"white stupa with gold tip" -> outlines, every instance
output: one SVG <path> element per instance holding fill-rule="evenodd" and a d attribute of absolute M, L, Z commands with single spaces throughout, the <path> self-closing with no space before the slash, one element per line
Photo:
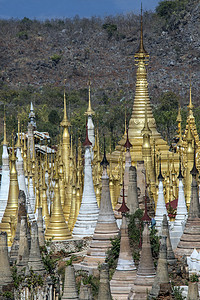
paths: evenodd
<path fill-rule="evenodd" d="M 9 190 L 10 180 L 9 158 L 8 151 L 8 143 L 6 139 L 6 123 L 5 112 L 4 114 L 4 139 L 2 144 L 3 144 L 2 163 L 2 174 L 0 192 L 0 223 L 3 216 L 7 203 Z"/>
<path fill-rule="evenodd" d="M 92 110 L 91 105 L 91 90 L 90 86 L 91 84 L 89 80 L 88 84 L 89 88 L 89 95 L 88 108 L 86 112 L 85 111 L 85 115 L 89 116 L 88 117 L 87 124 L 88 136 L 89 140 L 92 144 L 91 147 L 93 148 L 95 144 L 95 137 L 94 126 L 92 118 L 93 115 L 95 115 L 95 112 Z"/>
<path fill-rule="evenodd" d="M 89 140 L 88 137 L 88 131 L 86 127 L 86 139 L 83 145 L 85 146 L 85 156 L 84 179 L 84 187 L 83 192 L 82 201 L 78 217 L 73 230 L 73 236 L 79 236 L 81 237 L 92 236 L 94 233 L 99 213 L 99 210 L 94 189 L 92 174 L 91 157 L 90 148 L 92 144 Z"/>

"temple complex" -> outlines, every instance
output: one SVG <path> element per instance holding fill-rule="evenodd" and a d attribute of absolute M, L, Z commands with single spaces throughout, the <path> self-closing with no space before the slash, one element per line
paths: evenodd
<path fill-rule="evenodd" d="M 24 120 L 18 120 L 17 137 L 16 144 L 12 133 L 12 146 L 8 147 L 6 127 L 6 118 L 4 113 L 2 168 L 0 192 L 0 293 L 8 285 L 15 299 L 80 299 L 84 300 L 93 299 L 95 286 L 99 300 L 147 299 L 147 294 L 149 299 L 161 296 L 170 296 L 171 290 L 168 267 L 173 271 L 176 262 L 181 272 L 187 270 L 186 261 L 189 265 L 189 271 L 200 275 L 200 197 L 200 181 L 198 176 L 200 170 L 199 151 L 200 143 L 193 111 L 191 82 L 190 84 L 188 112 L 185 130 L 182 134 L 182 124 L 181 109 L 179 105 L 177 120 L 178 127 L 176 139 L 177 143 L 170 148 L 157 129 L 151 106 L 147 78 L 147 69 L 149 55 L 144 46 L 142 13 L 141 12 L 140 45 L 135 53 L 136 77 L 135 96 L 132 113 L 127 127 L 125 119 L 125 131 L 114 151 L 106 155 L 106 146 L 104 134 L 104 148 L 101 144 L 101 124 L 95 124 L 94 111 L 91 104 L 91 82 L 88 83 L 88 107 L 86 113 L 86 138 L 82 144 L 83 136 L 77 136 L 78 128 L 70 128 L 72 123 L 67 113 L 67 95 L 64 86 L 63 97 L 64 111 L 56 144 L 51 146 L 49 133 L 36 131 L 36 115 L 31 101 L 27 127 L 23 133 L 20 123 L 24 124 Z M 13 277 L 22 276 L 25 281 L 13 289 Z M 33 293 L 28 284 L 34 278 L 38 284 Z M 139 242 L 136 250 L 130 240 Z M 159 260 L 158 253 L 160 235 L 161 237 Z M 109 258 L 111 246 L 113 258 Z M 134 226 L 134 235 L 129 229 Z M 158 263 L 156 272 L 153 263 Z M 46 145 L 41 145 L 40 141 L 45 141 Z M 109 277 L 109 265 L 112 270 Z M 10 266 L 14 267 L 11 275 Z"/>

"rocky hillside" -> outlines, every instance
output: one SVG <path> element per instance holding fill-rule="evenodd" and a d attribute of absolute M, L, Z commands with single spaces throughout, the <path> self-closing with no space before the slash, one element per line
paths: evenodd
<path fill-rule="evenodd" d="M 13 91 L 8 95 L 1 91 L 0 96 L 1 104 L 11 105 L 12 109 L 17 105 L 27 105 L 32 99 L 36 106 L 41 104 L 42 96 L 38 96 L 47 87 L 56 89 L 63 85 L 63 80 L 66 79 L 67 93 L 72 94 L 76 91 L 74 98 L 71 102 L 71 114 L 81 106 L 85 109 L 88 94 L 84 92 L 87 85 L 89 75 L 92 81 L 93 107 L 98 110 L 99 105 L 106 104 L 110 98 L 110 104 L 120 108 L 125 101 L 130 112 L 133 103 L 135 80 L 134 53 L 138 48 L 140 33 L 140 17 L 133 14 L 107 17 L 103 19 L 94 17 L 90 19 L 81 19 L 77 17 L 73 19 L 55 20 L 41 22 L 25 18 L 21 20 L 0 20 L 0 70 L 1 68 L 0 79 L 2 90 L 8 89 Z M 144 29 L 144 45 L 150 56 L 148 71 L 149 90 L 153 105 L 158 104 L 159 97 L 162 93 L 170 90 L 180 96 L 182 104 L 186 105 L 189 100 L 189 74 L 191 69 L 193 102 L 198 105 L 198 93 L 200 77 L 199 58 L 200 43 L 199 34 L 199 9 L 200 5 L 198 0 L 175 0 L 180 4 L 178 8 L 172 10 L 168 17 L 163 11 L 157 13 L 145 12 L 143 17 Z M 47 107 L 58 109 L 62 107 L 62 94 L 53 92 L 54 101 L 46 101 Z M 24 101 L 18 101 L 14 91 L 26 90 Z M 84 102 L 76 102 L 77 92 L 81 90 L 85 93 L 82 97 Z"/>

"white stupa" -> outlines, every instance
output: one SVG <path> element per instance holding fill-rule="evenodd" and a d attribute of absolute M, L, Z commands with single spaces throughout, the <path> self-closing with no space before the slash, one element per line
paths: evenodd
<path fill-rule="evenodd" d="M 183 178 L 181 170 L 181 164 L 180 162 L 179 173 L 179 177 L 178 175 L 179 183 L 179 191 L 178 195 L 177 212 L 174 224 L 173 225 L 171 228 L 170 233 L 170 235 L 172 247 L 174 250 L 177 246 L 183 233 L 183 232 L 188 215 L 186 203 L 185 199 L 183 182 Z"/>
<path fill-rule="evenodd" d="M 91 157 L 90 148 L 92 144 L 89 140 L 88 137 L 88 131 L 86 127 L 86 139 L 83 145 L 85 146 L 85 155 L 84 178 L 84 185 L 83 192 L 82 201 L 78 217 L 73 230 L 73 235 L 82 237 L 91 236 L 93 235 L 96 225 L 99 213 L 99 210 L 98 205 L 96 200 L 96 196 L 94 190 L 92 174 Z"/>
<path fill-rule="evenodd" d="M 156 229 L 158 230 L 158 234 L 161 233 L 161 229 L 163 217 L 164 214 L 168 215 L 165 202 L 163 188 L 163 181 L 164 179 L 161 172 L 161 161 L 160 163 L 160 172 L 158 177 L 159 183 L 158 198 L 157 202 L 155 218 L 156 224 Z"/>
<path fill-rule="evenodd" d="M 8 145 L 6 138 L 6 123 L 5 114 L 4 117 L 4 137 L 3 144 L 2 163 L 2 175 L 1 179 L 0 196 L 0 223 L 3 216 L 7 203 L 9 190 L 10 180 L 10 179 L 9 158 L 7 145 Z"/>

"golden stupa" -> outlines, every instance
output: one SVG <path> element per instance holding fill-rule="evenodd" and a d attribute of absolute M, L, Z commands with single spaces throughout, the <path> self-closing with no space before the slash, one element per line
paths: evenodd
<path fill-rule="evenodd" d="M 140 43 L 138 51 L 135 54 L 135 63 L 137 68 L 136 75 L 136 83 L 135 96 L 132 113 L 129 123 L 128 129 L 129 139 L 133 147 L 130 149 L 132 164 L 137 166 L 137 162 L 144 161 L 144 165 L 146 170 L 146 177 L 150 184 L 149 191 L 150 189 L 154 201 L 156 201 L 156 187 L 158 163 L 157 158 L 160 154 L 162 157 L 162 168 L 165 173 L 168 167 L 168 161 L 174 160 L 175 168 L 178 169 L 178 156 L 176 153 L 173 158 L 172 152 L 170 152 L 166 141 L 162 138 L 160 133 L 157 131 L 155 119 L 154 119 L 150 102 L 148 89 L 147 74 L 146 66 L 148 65 L 149 53 L 145 50 L 143 42 L 143 31 L 142 10 L 141 13 L 141 26 Z M 126 139 L 126 132 L 122 137 L 115 149 L 116 150 L 107 156 L 112 166 L 112 174 L 109 176 L 114 178 L 114 203 L 116 203 L 118 198 L 121 187 L 122 178 L 119 174 L 123 166 L 124 169 L 124 146 Z M 121 167 L 119 166 L 121 161 Z"/>
<path fill-rule="evenodd" d="M 55 241 L 70 239 L 72 237 L 67 224 L 65 220 L 60 199 L 59 183 L 58 168 L 56 163 L 55 170 L 55 183 L 54 192 L 53 207 L 52 212 L 47 229 L 45 234 L 45 238 L 48 239 L 54 238 Z"/>
<path fill-rule="evenodd" d="M 13 143 L 12 150 L 12 154 L 10 159 L 11 163 L 10 172 L 10 184 L 7 204 L 2 220 L 0 224 L 0 231 L 6 231 L 8 236 L 8 246 L 11 246 L 15 233 L 17 217 L 18 207 L 18 200 L 19 188 L 18 184 L 17 173 L 15 163 L 16 159 L 14 149 L 14 142 L 12 138 L 12 145 Z"/>

